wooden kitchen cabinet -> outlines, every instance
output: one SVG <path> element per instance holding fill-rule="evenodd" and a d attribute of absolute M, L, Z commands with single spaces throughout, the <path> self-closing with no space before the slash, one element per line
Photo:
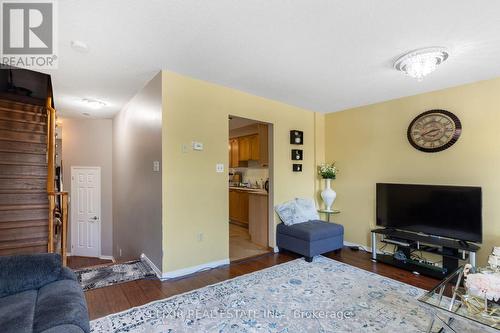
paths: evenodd
<path fill-rule="evenodd" d="M 268 126 L 265 124 L 256 124 L 252 129 L 255 134 L 245 135 L 231 138 L 229 141 L 229 164 L 231 168 L 242 167 L 248 166 L 248 161 L 257 161 L 262 166 L 268 166 L 269 162 L 268 133 Z"/>
<path fill-rule="evenodd" d="M 229 192 L 229 219 L 233 222 L 235 222 L 244 226 L 248 226 L 249 220 L 249 196 L 248 192 L 230 189 Z"/>
<path fill-rule="evenodd" d="M 268 195 L 249 193 L 249 232 L 252 242 L 259 245 L 264 247 L 268 247 L 269 228 L 268 227 Z"/>
<path fill-rule="evenodd" d="M 248 136 L 238 137 L 239 158 L 240 161 L 248 161 L 252 159 L 251 152 L 251 146 L 250 137 Z"/>
<path fill-rule="evenodd" d="M 229 164 L 230 168 L 236 168 L 240 166 L 239 151 L 239 143 L 237 138 L 233 139 L 229 139 Z"/>

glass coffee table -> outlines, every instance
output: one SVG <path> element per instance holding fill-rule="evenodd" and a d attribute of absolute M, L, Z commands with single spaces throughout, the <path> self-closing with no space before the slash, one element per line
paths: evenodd
<path fill-rule="evenodd" d="M 500 305 L 492 302 L 488 302 L 488 313 L 494 315 L 488 315 L 483 311 L 477 309 L 483 306 L 477 299 L 468 296 L 463 285 L 463 271 L 464 267 L 460 267 L 430 291 L 421 296 L 419 299 L 432 313 L 428 327 L 427 332 L 437 332 L 441 333 L 450 332 L 485 332 L 500 333 Z M 476 308 L 472 305 L 480 305 Z"/>

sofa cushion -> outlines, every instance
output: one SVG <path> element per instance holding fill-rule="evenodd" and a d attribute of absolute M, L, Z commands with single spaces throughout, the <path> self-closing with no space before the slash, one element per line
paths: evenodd
<path fill-rule="evenodd" d="M 290 226 L 288 226 L 282 223 L 278 224 L 277 229 L 277 233 L 283 234 L 307 241 L 312 241 L 324 239 L 333 237 L 343 235 L 344 231 L 343 226 L 338 224 L 325 222 L 318 220 L 295 224 Z"/>
<path fill-rule="evenodd" d="M 33 289 L 37 289 L 51 282 L 58 280 L 61 272 L 61 257 L 57 254 L 45 254 L 24 255 L 0 257 L 0 298 L 9 295 Z"/>
<path fill-rule="evenodd" d="M 54 327 L 65 325 L 72 325 L 79 326 L 85 332 L 89 332 L 89 321 L 86 303 L 81 286 L 75 280 L 60 280 L 40 288 L 36 305 L 34 321 L 33 332 L 39 333 Z"/>
<path fill-rule="evenodd" d="M 32 332 L 33 321 L 37 296 L 37 290 L 29 290 L 23 292 L 0 298 L 0 331 L 3 333 L 23 333 Z"/>

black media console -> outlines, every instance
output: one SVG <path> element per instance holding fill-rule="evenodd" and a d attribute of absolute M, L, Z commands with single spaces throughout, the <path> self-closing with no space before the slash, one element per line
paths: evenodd
<path fill-rule="evenodd" d="M 459 260 L 468 260 L 471 265 L 476 266 L 476 252 L 481 248 L 474 244 L 462 241 L 397 230 L 380 228 L 372 230 L 371 235 L 372 260 L 388 264 L 407 270 L 421 274 L 441 279 L 456 270 L 459 266 Z M 387 244 L 392 244 L 396 246 L 397 255 L 385 254 L 377 254 L 377 235 L 381 236 L 380 241 Z M 420 253 L 420 251 L 435 254 L 442 257 L 442 265 L 436 266 L 422 258 L 415 258 L 414 252 Z"/>

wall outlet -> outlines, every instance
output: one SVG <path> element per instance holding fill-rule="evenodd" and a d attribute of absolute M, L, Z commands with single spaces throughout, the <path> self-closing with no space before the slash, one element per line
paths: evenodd
<path fill-rule="evenodd" d="M 223 173 L 224 171 L 224 164 L 220 163 L 216 164 L 216 172 L 219 173 Z"/>
<path fill-rule="evenodd" d="M 203 143 L 199 142 L 192 141 L 192 146 L 193 150 L 200 151 L 202 151 L 204 148 Z"/>
<path fill-rule="evenodd" d="M 153 172 L 160 172 L 160 162 L 158 161 L 153 161 Z"/>
<path fill-rule="evenodd" d="M 198 242 L 202 242 L 204 238 L 204 234 L 202 233 L 198 233 L 197 236 L 197 240 Z"/>
<path fill-rule="evenodd" d="M 182 144 L 181 149 L 182 153 L 187 153 L 189 149 L 188 150 L 188 145 L 186 144 Z"/>

